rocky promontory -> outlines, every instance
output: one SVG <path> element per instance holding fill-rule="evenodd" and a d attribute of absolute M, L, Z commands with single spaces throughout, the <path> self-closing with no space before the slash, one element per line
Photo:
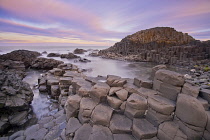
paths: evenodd
<path fill-rule="evenodd" d="M 107 58 L 118 59 L 129 60 L 134 61 L 138 61 L 155 62 L 161 64 L 184 65 L 186 66 L 190 64 L 194 64 L 198 61 L 205 64 L 210 57 L 210 41 L 203 42 L 196 40 L 190 36 L 186 33 L 179 32 L 174 29 L 175 28 L 165 27 L 150 28 L 152 29 L 143 30 L 128 36 L 123 39 L 119 42 L 115 43 L 115 45 L 107 49 L 99 51 L 100 55 Z"/>

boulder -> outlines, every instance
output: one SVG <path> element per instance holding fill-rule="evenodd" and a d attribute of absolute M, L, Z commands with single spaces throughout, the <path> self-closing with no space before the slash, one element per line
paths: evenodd
<path fill-rule="evenodd" d="M 121 79 L 121 77 L 113 75 L 107 75 L 107 83 L 110 87 L 114 81 L 120 79 Z"/>
<path fill-rule="evenodd" d="M 167 69 L 166 65 L 156 65 L 158 66 L 154 66 L 152 69 L 152 73 L 151 76 L 153 80 L 154 77 L 156 72 L 161 69 Z"/>
<path fill-rule="evenodd" d="M 122 87 L 111 87 L 109 91 L 109 96 L 113 95 L 118 91 L 122 89 Z"/>
<path fill-rule="evenodd" d="M 196 98 L 197 98 L 197 97 L 199 93 L 200 88 L 198 86 L 194 86 L 188 83 L 185 83 L 182 89 L 182 93 L 185 94 L 190 95 Z"/>
<path fill-rule="evenodd" d="M 154 96 L 150 96 L 148 99 L 148 101 L 149 107 L 158 112 L 165 115 L 171 115 L 171 114 L 175 109 L 175 102 L 161 96 L 157 95 L 152 95 Z"/>
<path fill-rule="evenodd" d="M 110 107 L 100 104 L 98 105 L 97 105 L 93 111 L 92 115 L 91 116 L 91 120 L 92 120 L 94 124 L 100 125 L 109 126 L 109 123 L 111 119 L 113 111 Z"/>
<path fill-rule="evenodd" d="M 133 124 L 132 128 L 133 130 L 132 132 L 133 136 L 137 139 L 149 139 L 155 137 L 157 133 L 157 128 L 155 127 L 145 119 L 135 119 L 133 120 Z"/>
<path fill-rule="evenodd" d="M 85 58 L 80 58 L 79 61 L 85 63 L 91 62 L 92 61 Z"/>
<path fill-rule="evenodd" d="M 84 52 L 88 52 L 87 51 L 83 49 L 79 49 L 77 47 L 74 51 L 74 54 L 83 54 Z"/>
<path fill-rule="evenodd" d="M 118 98 L 114 97 L 107 96 L 107 101 L 110 106 L 115 109 L 119 109 L 119 108 L 123 102 L 124 101 L 119 100 Z"/>
<path fill-rule="evenodd" d="M 65 63 L 62 61 L 52 59 L 42 58 L 37 58 L 32 62 L 31 67 L 32 68 L 36 69 L 40 69 L 49 70 L 55 68 L 60 64 Z"/>
<path fill-rule="evenodd" d="M 207 116 L 204 108 L 200 102 L 195 98 L 191 96 L 184 94 L 180 94 L 178 97 L 176 109 L 175 113 L 178 118 L 180 119 L 184 122 L 191 125 L 198 127 L 204 128 L 206 126 L 207 122 Z"/>
<path fill-rule="evenodd" d="M 148 79 L 144 78 L 134 78 L 134 85 L 140 88 L 141 87 L 147 88 L 151 89 L 153 85 L 152 81 Z"/>
<path fill-rule="evenodd" d="M 124 109 L 123 105 L 121 109 L 121 110 L 125 110 L 124 114 L 129 118 L 131 119 L 136 118 L 140 118 L 144 117 L 145 113 L 146 110 L 141 110 L 133 108 L 128 105 L 127 104 L 126 102 L 125 109 Z"/>
<path fill-rule="evenodd" d="M 112 133 L 116 134 L 117 133 L 127 133 L 131 132 L 132 125 L 132 121 L 125 116 L 123 115 L 117 114 L 113 114 L 112 118 L 110 122 L 110 127 L 109 127 L 112 132 Z"/>
<path fill-rule="evenodd" d="M 184 76 L 178 73 L 172 71 L 166 70 L 160 69 L 162 70 L 158 70 L 155 75 L 155 77 L 156 79 L 171 85 L 175 86 L 179 86 L 179 87 L 183 86 L 184 82 Z"/>
<path fill-rule="evenodd" d="M 128 95 L 128 91 L 124 89 L 122 89 L 120 90 L 115 92 L 118 98 L 123 101 L 127 100 Z"/>
<path fill-rule="evenodd" d="M 162 96 L 171 100 L 176 101 L 177 99 L 178 94 L 181 92 L 181 87 L 174 86 L 167 83 L 162 83 L 161 82 L 160 87 L 158 90 Z"/>
<path fill-rule="evenodd" d="M 107 127 L 106 127 L 99 125 L 94 125 L 90 136 L 88 140 L 113 140 L 113 136 L 109 128 Z"/>
<path fill-rule="evenodd" d="M 77 116 L 79 109 L 80 105 L 81 97 L 77 95 L 72 95 L 74 96 L 69 96 L 65 104 L 66 117 L 68 121 L 69 119 L 69 118 L 73 117 L 77 117 Z"/>
<path fill-rule="evenodd" d="M 129 106 L 135 109 L 142 110 L 146 110 L 147 108 L 147 102 L 146 98 L 143 97 L 135 93 L 133 93 L 133 95 L 132 93 L 128 99 L 127 98 L 127 102 L 126 106 Z"/>
<path fill-rule="evenodd" d="M 159 93 L 156 91 L 151 89 L 140 87 L 142 88 L 139 88 L 137 93 L 142 96 L 146 98 L 150 97 L 151 96 L 156 95 Z"/>
<path fill-rule="evenodd" d="M 41 55 L 39 52 L 24 50 L 17 50 L 13 51 L 9 53 L 1 55 L 0 54 L 0 59 L 6 60 L 19 61 L 23 62 L 26 68 L 30 67 L 32 64 L 33 60 L 37 58 L 37 57 Z"/>
<path fill-rule="evenodd" d="M 97 103 L 92 100 L 92 99 L 88 97 L 84 97 L 81 99 L 79 113 L 78 117 L 79 119 L 82 124 L 84 123 L 88 123 L 90 119 L 93 109 L 96 107 Z"/>
<path fill-rule="evenodd" d="M 90 97 L 96 101 L 98 102 L 102 102 L 106 101 L 106 98 L 110 89 L 109 85 L 108 85 L 105 83 L 100 82 L 100 83 L 95 84 L 91 89 L 90 93 Z"/>
<path fill-rule="evenodd" d="M 62 55 L 58 53 L 50 53 L 46 56 L 49 57 L 60 57 Z"/>
<path fill-rule="evenodd" d="M 67 53 L 69 54 L 61 54 L 60 58 L 61 57 L 62 58 L 71 59 L 80 58 L 80 57 L 72 53 Z"/>
<path fill-rule="evenodd" d="M 207 129 L 210 133 L 210 111 L 206 111 L 208 121 L 207 119 L 206 131 Z"/>

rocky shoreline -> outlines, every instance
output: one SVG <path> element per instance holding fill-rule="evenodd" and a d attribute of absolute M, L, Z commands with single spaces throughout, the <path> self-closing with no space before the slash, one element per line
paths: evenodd
<path fill-rule="evenodd" d="M 178 32 L 174 28 L 166 27 L 157 27 L 137 32 L 124 38 L 119 42 L 116 43 L 111 47 L 107 49 L 99 51 L 98 56 L 102 56 L 103 58 L 107 58 L 121 60 L 135 61 L 142 62 L 154 62 L 158 64 L 165 64 L 177 66 L 182 66 L 191 68 L 196 65 L 206 65 L 210 66 L 209 57 L 210 59 L 210 41 L 203 41 L 196 40 L 190 36 L 186 33 Z"/>
<path fill-rule="evenodd" d="M 159 139 L 203 139 L 208 140 L 210 136 L 210 113 L 209 109 L 210 97 L 210 75 L 209 70 L 197 67 L 191 71 L 190 75 L 183 75 L 167 70 L 166 66 L 162 65 L 154 67 L 151 80 L 138 77 L 133 79 L 110 75 L 106 77 L 88 77 L 82 73 L 80 69 L 75 65 L 71 64 L 65 64 L 56 60 L 48 60 L 36 57 L 34 62 L 26 63 L 30 68 L 38 69 L 49 70 L 38 79 L 38 86 L 40 93 L 47 93 L 54 99 L 58 100 L 59 106 L 57 111 L 43 117 L 35 124 L 24 130 L 18 131 L 10 136 L 0 137 L 0 140 L 14 139 L 18 140 L 33 139 L 52 139 L 65 140 L 70 139 L 75 140 L 88 139 L 93 140 L 97 139 L 112 140 Z M 1 66 L 3 77 L 7 74 L 3 71 L 10 70 L 13 76 L 6 76 L 14 78 L 13 82 L 19 81 L 20 85 L 17 87 L 23 87 L 23 89 L 14 89 L 16 83 L 12 84 L 10 89 L 8 80 L 5 78 L 1 78 L 1 95 L 1 109 L 4 113 L 10 100 L 7 100 L 2 103 L 7 95 L 7 99 L 13 97 L 27 101 L 23 104 L 14 104 L 23 111 L 27 110 L 32 99 L 31 89 L 27 84 L 23 83 L 21 79 L 15 79 L 19 75 L 13 73 L 14 67 L 7 67 L 12 63 L 7 60 L 2 60 Z M 1 114 L 1 129 L 7 124 L 13 122 L 27 122 L 26 117 L 18 114 L 14 117 L 11 114 L 17 114 L 15 111 L 9 115 L 9 119 Z M 23 68 L 22 61 L 19 61 L 17 65 Z M 23 69 L 19 71 L 25 71 L 25 64 Z M 12 109 L 13 105 L 8 107 Z M 25 110 L 23 106 L 27 106 Z"/>

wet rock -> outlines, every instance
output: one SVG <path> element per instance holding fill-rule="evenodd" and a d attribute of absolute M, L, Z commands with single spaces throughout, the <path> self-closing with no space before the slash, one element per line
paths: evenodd
<path fill-rule="evenodd" d="M 121 79 L 121 77 L 112 75 L 108 75 L 107 78 L 107 84 L 111 87 L 123 87 L 124 83 L 125 85 L 127 81 L 125 79 Z"/>
<path fill-rule="evenodd" d="M 78 56 L 73 54 L 73 53 L 70 53 L 66 54 L 61 54 L 61 56 L 59 57 L 68 59 L 81 58 Z"/>
<path fill-rule="evenodd" d="M 99 125 L 94 125 L 90 136 L 89 139 L 90 140 L 94 140 L 98 139 L 103 140 L 113 140 L 113 136 L 111 132 L 108 127 L 106 127 Z"/>
<path fill-rule="evenodd" d="M 24 131 L 24 135 L 27 137 L 28 135 L 30 138 L 30 135 L 39 130 L 39 124 L 35 124 L 37 125 L 33 125 L 29 127 Z"/>
<path fill-rule="evenodd" d="M 91 120 L 92 120 L 94 124 L 100 125 L 109 126 L 109 123 L 111 119 L 113 111 L 110 107 L 100 104 L 98 105 L 97 105 L 93 111 L 92 115 L 91 116 Z"/>
<path fill-rule="evenodd" d="M 79 61 L 85 63 L 91 62 L 92 61 L 85 58 L 80 58 Z"/>
<path fill-rule="evenodd" d="M 77 47 L 74 51 L 74 54 L 84 54 L 84 52 L 88 52 L 87 51 L 83 49 L 79 49 Z"/>
<path fill-rule="evenodd" d="M 172 71 L 166 70 L 158 70 L 155 75 L 155 77 L 156 79 L 169 84 L 175 86 L 183 86 L 184 82 L 184 78 L 183 75 L 180 74 Z"/>
<path fill-rule="evenodd" d="M 187 83 L 185 83 L 182 89 L 182 93 L 185 94 L 190 95 L 196 98 L 197 98 L 197 97 L 199 93 L 200 88 L 197 86 L 192 86 L 191 84 Z"/>
<path fill-rule="evenodd" d="M 47 129 L 43 128 L 39 129 L 38 131 L 34 132 L 27 136 L 25 140 L 32 140 L 32 139 L 36 140 L 43 139 L 47 133 L 49 131 Z"/>
<path fill-rule="evenodd" d="M 114 133 L 127 133 L 131 132 L 132 125 L 132 121 L 123 115 L 115 114 L 114 113 L 110 122 L 110 127 L 109 127 L 113 134 Z"/>
<path fill-rule="evenodd" d="M 155 127 L 149 122 L 145 119 L 134 119 L 133 121 L 133 125 L 132 130 L 133 128 L 132 134 L 133 134 L 135 138 L 140 139 L 147 139 L 155 137 L 157 133 L 157 128 Z"/>
<path fill-rule="evenodd" d="M 58 138 L 60 136 L 63 129 L 60 128 L 60 125 L 57 125 L 53 127 L 44 137 L 44 139 L 47 139 L 45 140 L 49 139 L 49 140 Z"/>
<path fill-rule="evenodd" d="M 108 85 L 105 83 L 98 83 L 96 84 L 91 88 L 90 95 L 91 98 L 98 102 L 102 102 L 106 100 L 106 96 L 107 96 L 110 89 L 109 85 Z"/>
<path fill-rule="evenodd" d="M 16 132 L 10 136 L 8 140 L 13 140 L 24 135 L 24 131 L 19 131 L 17 132 Z"/>
<path fill-rule="evenodd" d="M 191 96 L 183 94 L 180 94 L 178 97 L 176 109 L 175 115 L 176 113 L 177 117 L 186 123 L 191 124 L 191 125 L 199 127 L 204 128 L 207 122 L 207 118 L 206 113 L 203 106 L 202 105 L 197 99 Z"/>
<path fill-rule="evenodd" d="M 89 139 L 90 136 L 92 131 L 92 126 L 91 128 L 90 124 L 83 124 L 82 127 L 81 127 L 77 130 L 73 139 L 74 140 L 85 140 Z"/>
<path fill-rule="evenodd" d="M 34 60 L 31 65 L 33 65 L 31 67 L 35 69 L 40 69 L 49 70 L 55 68 L 60 64 L 65 63 L 63 62 L 58 60 L 43 58 L 38 58 Z"/>
<path fill-rule="evenodd" d="M 9 53 L 1 55 L 0 54 L 0 59 L 7 60 L 18 61 L 22 61 L 27 69 L 29 67 L 32 65 L 33 60 L 37 58 L 37 57 L 41 55 L 39 52 L 24 50 L 16 50 L 14 51 L 13 51 Z"/>
<path fill-rule="evenodd" d="M 58 53 L 50 53 L 46 56 L 49 57 L 59 57 L 62 56 Z"/>
<path fill-rule="evenodd" d="M 9 121 L 11 125 L 21 125 L 25 123 L 28 119 L 27 117 L 28 113 L 27 111 L 22 111 L 20 112 L 19 112 L 9 117 Z"/>

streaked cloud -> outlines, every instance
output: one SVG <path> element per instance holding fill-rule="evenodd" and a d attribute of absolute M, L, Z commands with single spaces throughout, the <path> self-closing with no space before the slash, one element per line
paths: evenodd
<path fill-rule="evenodd" d="M 0 45 L 8 43 L 14 44 L 17 43 L 43 43 L 60 44 L 58 43 L 85 45 L 85 44 L 98 45 L 112 45 L 126 36 L 141 30 L 159 26 L 168 26 L 173 27 L 179 31 L 187 32 L 195 38 L 198 39 L 205 40 L 210 38 L 209 30 L 210 24 L 210 1 L 206 0 L 200 1 L 179 1 L 157 0 L 129 0 L 103 1 L 91 0 L 93 1 L 83 0 L 70 1 L 64 0 L 0 0 L 0 32 L 1 36 L 0 41 Z"/>

